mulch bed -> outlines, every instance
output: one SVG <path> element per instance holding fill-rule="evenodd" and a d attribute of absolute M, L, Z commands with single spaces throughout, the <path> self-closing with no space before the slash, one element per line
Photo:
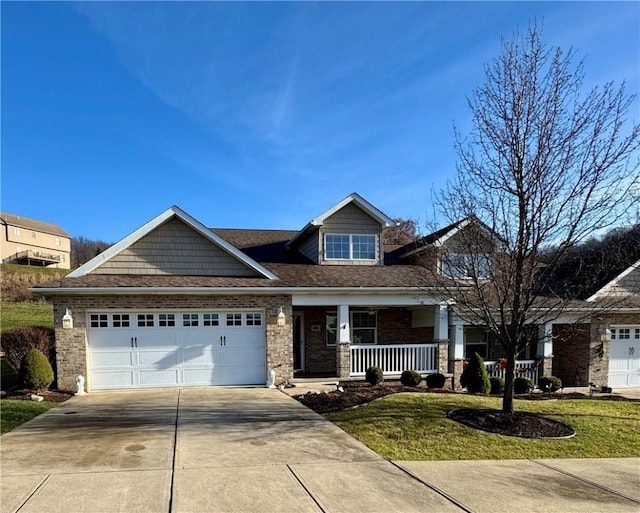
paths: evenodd
<path fill-rule="evenodd" d="M 515 412 L 509 416 L 498 410 L 468 409 L 457 409 L 449 412 L 446 417 L 469 427 L 497 434 L 526 438 L 567 438 L 575 435 L 575 430 L 566 424 L 525 412 Z"/>
<path fill-rule="evenodd" d="M 448 417 L 469 427 L 503 435 L 527 438 L 561 438 L 574 436 L 575 432 L 572 427 L 553 420 L 524 412 L 515 412 L 510 418 L 498 410 L 460 409 L 449 412 Z M 344 391 L 310 392 L 294 397 L 301 403 L 320 414 L 340 411 L 365 404 L 387 395 L 404 392 L 439 393 L 462 393 L 448 389 L 427 389 L 423 383 L 417 387 L 406 387 L 398 382 L 386 382 L 373 386 L 365 382 L 345 382 L 339 384 Z M 515 396 L 514 399 L 539 400 L 588 399 L 588 395 L 577 393 L 566 393 L 559 392 L 551 394 L 545 393 L 531 393 Z M 629 400 L 622 397 L 607 395 L 592 397 L 601 400 Z"/>
<path fill-rule="evenodd" d="M 74 396 L 72 393 L 54 390 L 50 390 L 38 393 L 37 391 L 30 389 L 13 389 L 11 390 L 3 391 L 2 399 L 23 400 L 31 401 L 31 395 L 36 394 L 43 397 L 44 401 L 55 402 L 63 402 Z"/>

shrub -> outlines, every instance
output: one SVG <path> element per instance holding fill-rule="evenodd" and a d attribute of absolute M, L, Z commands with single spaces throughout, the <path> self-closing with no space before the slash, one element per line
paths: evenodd
<path fill-rule="evenodd" d="M 52 367 L 55 367 L 55 337 L 54 330 L 46 327 L 38 326 L 29 326 L 12 329 L 1 333 L 0 344 L 5 353 L 5 357 L 9 366 L 16 375 L 20 372 L 21 362 L 24 357 L 30 349 L 36 349 L 43 353 L 48 359 Z"/>
<path fill-rule="evenodd" d="M 504 379 L 500 377 L 490 377 L 490 395 L 496 395 L 504 393 L 505 384 Z"/>
<path fill-rule="evenodd" d="M 544 376 L 538 379 L 538 388 L 545 392 L 554 392 L 562 388 L 562 383 L 561 379 L 554 376 Z"/>
<path fill-rule="evenodd" d="M 432 374 L 428 374 L 426 378 L 426 384 L 429 389 L 438 388 L 443 388 L 445 385 L 446 378 L 443 374 L 437 373 Z"/>
<path fill-rule="evenodd" d="M 418 372 L 414 370 L 406 370 L 402 372 L 400 380 L 404 386 L 415 387 L 421 382 L 422 378 Z"/>
<path fill-rule="evenodd" d="M 461 375 L 461 384 L 464 389 L 465 387 L 469 393 L 477 393 L 485 395 L 489 394 L 490 390 L 490 383 L 489 378 L 483 359 L 476 353 L 474 353 Z"/>
<path fill-rule="evenodd" d="M 30 349 L 24 357 L 22 361 L 21 370 L 21 376 L 26 385 L 37 390 L 45 390 L 52 384 L 54 377 L 53 370 L 45 355 L 40 351 L 36 349 Z"/>
<path fill-rule="evenodd" d="M 384 376 L 383 371 L 379 367 L 371 366 L 366 371 L 366 375 L 365 377 L 367 382 L 368 382 L 372 385 L 376 385 L 380 383 L 384 380 Z"/>
<path fill-rule="evenodd" d="M 7 361 L 5 357 L 0 357 L 0 388 L 3 390 L 8 390 L 15 386 L 19 384 L 18 377 L 14 371 L 12 370 Z"/>
<path fill-rule="evenodd" d="M 515 377 L 514 382 L 513 388 L 515 394 L 525 394 L 533 389 L 533 382 L 531 379 L 523 377 Z"/>

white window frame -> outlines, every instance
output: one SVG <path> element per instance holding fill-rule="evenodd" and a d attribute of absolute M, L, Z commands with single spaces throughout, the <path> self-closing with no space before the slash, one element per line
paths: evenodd
<path fill-rule="evenodd" d="M 55 240 L 55 244 L 56 246 L 60 246 L 61 245 L 61 241 L 60 237 L 56 237 Z"/>
<path fill-rule="evenodd" d="M 14 227 L 13 230 L 14 235 L 17 236 L 21 236 L 21 232 L 20 228 Z"/>
<path fill-rule="evenodd" d="M 475 255 L 468 253 L 450 253 L 442 256 L 440 260 L 441 275 L 456 279 L 469 279 L 473 278 L 467 271 L 474 266 L 478 272 L 477 278 L 484 279 L 489 277 L 490 267 L 490 261 L 488 255 Z M 479 264 L 482 259 L 482 265 Z M 476 260 L 475 264 L 472 260 Z M 484 269 L 485 272 L 481 274 Z"/>
<path fill-rule="evenodd" d="M 379 248 L 379 241 L 378 234 L 361 234 L 353 233 L 355 234 L 335 233 L 324 233 L 324 257 L 326 261 L 345 261 L 349 260 L 360 261 L 373 262 L 378 260 Z M 348 244 L 349 254 L 347 258 L 341 258 L 329 257 L 327 251 L 327 237 L 348 237 Z M 373 258 L 355 258 L 353 249 L 354 245 L 354 237 L 372 237 L 374 242 L 374 253 Z"/>
<path fill-rule="evenodd" d="M 325 345 L 328 347 L 335 347 L 337 343 L 338 337 L 338 317 L 336 311 L 329 311 L 325 313 Z M 333 318 L 335 321 L 335 327 L 330 327 L 330 318 Z M 331 343 L 329 335 L 332 333 L 334 334 L 333 340 Z"/>
<path fill-rule="evenodd" d="M 353 344 L 358 345 L 376 345 L 378 341 L 378 324 L 377 311 L 361 310 L 356 310 L 351 312 L 350 313 L 350 318 L 351 340 Z M 363 314 L 374 318 L 374 326 L 355 327 L 354 314 Z M 356 341 L 355 330 L 369 330 L 373 331 L 373 341 L 371 342 Z"/>
<path fill-rule="evenodd" d="M 467 345 L 475 346 L 484 346 L 485 350 L 484 355 L 480 355 L 484 360 L 488 359 L 489 353 L 489 347 L 488 332 L 487 332 L 481 328 L 475 327 L 469 327 L 464 329 L 464 338 L 463 342 L 464 350 L 464 355 L 465 359 L 471 358 L 472 354 L 468 354 Z M 476 339 L 468 340 L 469 330 L 473 330 L 478 332 L 482 331 L 483 333 L 484 340 L 478 340 Z"/>

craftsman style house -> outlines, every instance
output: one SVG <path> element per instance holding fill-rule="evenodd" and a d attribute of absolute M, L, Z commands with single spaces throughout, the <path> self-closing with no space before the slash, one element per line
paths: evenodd
<path fill-rule="evenodd" d="M 415 369 L 424 374 L 436 372 L 459 374 L 464 359 L 476 350 L 488 358 L 500 357 L 485 330 L 467 325 L 455 313 L 455 305 L 443 301 L 430 266 L 447 275 L 448 263 L 438 262 L 438 247 L 456 243 L 473 220 L 463 220 L 406 246 L 384 246 L 384 231 L 394 226 L 394 221 L 355 192 L 313 219 L 299 231 L 210 229 L 176 206 L 170 208 L 64 278 L 32 289 L 54 301 L 59 387 L 74 390 L 77 375 L 86 376 L 88 390 L 183 386 L 264 384 L 271 369 L 275 371 L 277 383 L 302 375 L 361 378 L 370 365 L 380 366 L 388 376 L 397 376 L 405 369 Z M 520 373 L 550 373 L 554 355 L 553 338 L 546 335 L 560 328 L 551 324 L 540 327 L 540 340 L 519 364 Z M 417 252 L 426 251 L 433 259 L 415 258 Z M 608 372 L 599 370 L 601 380 L 606 381 Z"/>
<path fill-rule="evenodd" d="M 52 267 L 64 269 L 70 269 L 70 236 L 63 229 L 56 225 L 6 213 L 0 213 L 0 225 L 2 229 L 2 233 L 0 241 L 1 257 L 3 263 L 11 263 L 27 265 Z"/>

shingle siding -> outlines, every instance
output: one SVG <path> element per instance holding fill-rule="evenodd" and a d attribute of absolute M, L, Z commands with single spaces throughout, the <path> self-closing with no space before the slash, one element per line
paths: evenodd
<path fill-rule="evenodd" d="M 383 252 L 381 231 L 382 233 L 382 228 L 379 222 L 372 218 L 357 206 L 352 204 L 348 204 L 337 212 L 325 220 L 321 228 L 319 240 L 320 246 L 317 250 L 319 254 L 320 262 L 327 265 L 379 265 Z M 350 234 L 377 235 L 376 260 L 324 260 L 324 236 L 327 234 Z"/>
<path fill-rule="evenodd" d="M 174 218 L 168 221 L 94 270 L 92 274 L 119 274 L 210 276 L 225 276 L 258 277 L 257 273 L 234 257 L 199 234 L 179 220 Z"/>
<path fill-rule="evenodd" d="M 300 245 L 298 251 L 303 255 L 308 258 L 315 263 L 320 263 L 322 256 L 319 251 L 320 251 L 319 240 L 319 231 L 314 231 L 309 238 Z"/>

